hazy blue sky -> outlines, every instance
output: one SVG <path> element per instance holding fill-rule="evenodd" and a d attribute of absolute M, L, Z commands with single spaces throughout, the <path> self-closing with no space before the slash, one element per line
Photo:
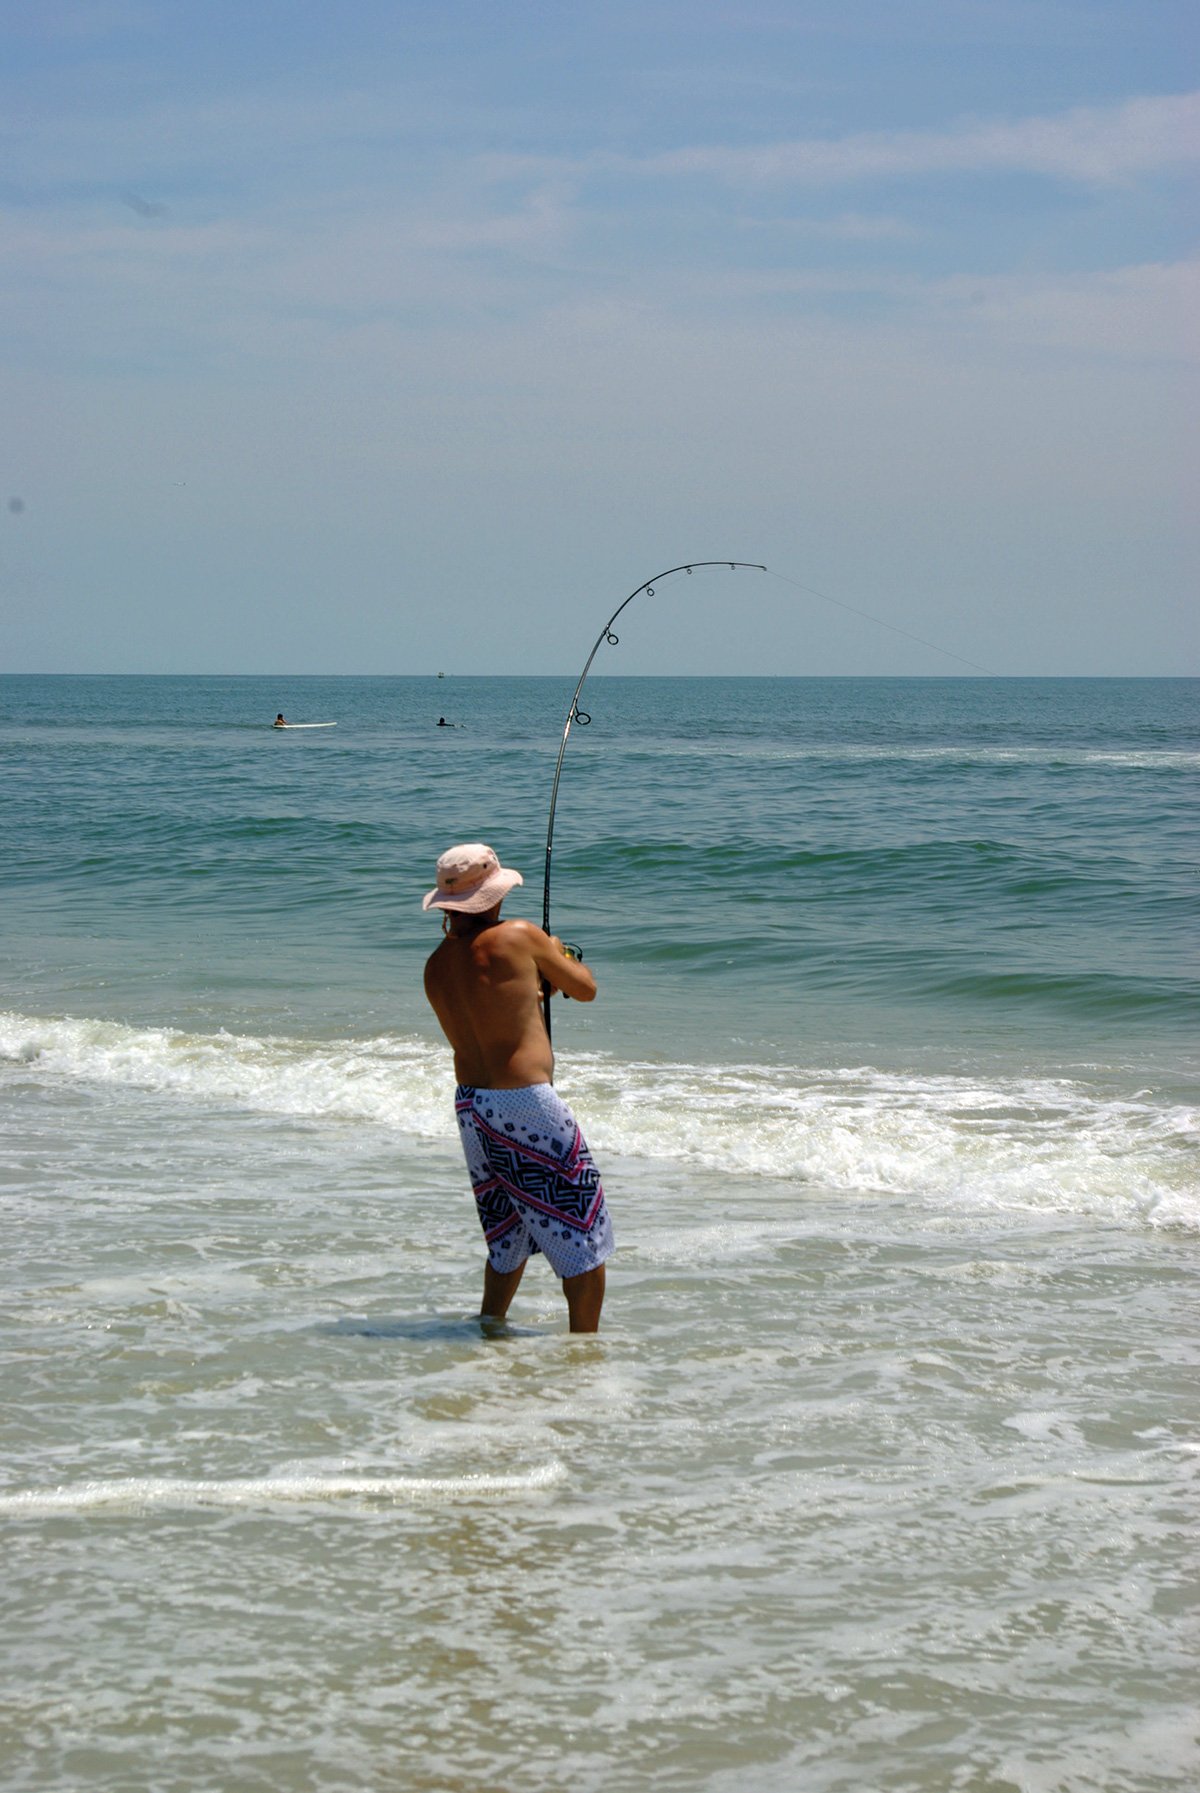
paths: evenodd
<path fill-rule="evenodd" d="M 753 559 L 1000 672 L 1197 673 L 1196 380 L 1200 302 L 1194 204 L 1200 132 L 1195 0 L 348 0 L 0 0 L 3 224 L 0 659 L 13 671 L 577 671 L 606 615 L 643 578 L 682 559 Z M 762 575 L 717 573 L 672 584 L 630 609 L 620 646 L 597 672 L 955 672 L 955 662 Z"/>

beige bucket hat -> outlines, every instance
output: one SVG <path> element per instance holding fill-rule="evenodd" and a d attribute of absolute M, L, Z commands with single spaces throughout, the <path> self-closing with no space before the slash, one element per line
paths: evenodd
<path fill-rule="evenodd" d="M 494 906 L 513 888 L 525 882 L 520 872 L 502 867 L 494 849 L 482 843 L 468 843 L 451 847 L 438 858 L 436 866 L 437 887 L 424 896 L 422 910 L 434 908 L 481 914 Z"/>

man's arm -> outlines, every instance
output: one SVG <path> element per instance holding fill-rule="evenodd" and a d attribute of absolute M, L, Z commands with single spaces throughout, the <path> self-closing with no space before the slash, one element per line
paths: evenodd
<path fill-rule="evenodd" d="M 549 935 L 533 923 L 525 922 L 521 926 L 528 931 L 527 938 L 531 953 L 539 973 L 552 987 L 567 996 L 583 1002 L 593 1001 L 597 993 L 596 979 L 586 965 L 566 954 L 558 937 Z"/>

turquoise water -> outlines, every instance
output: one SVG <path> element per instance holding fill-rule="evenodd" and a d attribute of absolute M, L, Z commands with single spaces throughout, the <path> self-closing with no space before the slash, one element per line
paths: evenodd
<path fill-rule="evenodd" d="M 0 1740 L 12 1787 L 695 1789 L 1159 1789 L 1195 1782 L 1187 1540 L 1194 1518 L 1200 1176 L 1197 1172 L 1196 681 L 592 679 L 566 754 L 553 853 L 552 927 L 583 945 L 601 1000 L 555 1009 L 558 1076 L 602 1165 L 620 1241 L 600 1340 L 569 1341 L 556 1285 L 534 1266 L 503 1336 L 484 1340 L 472 1320 L 482 1260 L 453 1127 L 448 1059 L 421 998 L 421 964 L 438 936 L 418 904 L 446 844 L 480 837 L 527 875 L 509 908 L 540 920 L 547 803 L 572 680 L 29 678 L 0 679 L 2 1197 L 8 1220 L 3 1480 L 9 1705 Z M 272 732 L 275 711 L 333 729 Z"/>
<path fill-rule="evenodd" d="M 807 1039 L 835 1048 L 874 1043 L 905 1060 L 918 1037 L 953 1066 L 963 1050 L 1011 1048 L 1015 1062 L 1098 1049 L 1169 1064 L 1193 1031 L 1197 1008 L 1193 810 L 1200 724 L 1195 681 L 608 680 L 588 686 L 595 721 L 571 735 L 556 828 L 552 920 L 604 965 L 614 996 L 593 1013 L 602 1047 L 681 1036 L 721 1053 L 712 1025 L 785 1056 Z M 413 904 L 445 839 L 494 836 L 526 874 L 525 909 L 539 916 L 549 782 L 570 690 L 557 680 L 29 679 L 7 681 L 1 718 L 10 913 L 11 988 L 40 988 L 65 1003 L 101 977 L 114 1015 L 168 1021 L 186 1007 L 220 1025 L 235 1014 L 362 1025 L 361 1004 L 412 1025 L 424 1020 L 413 960 L 430 949 L 429 921 Z M 283 690 L 289 711 L 338 718 L 336 730 L 263 735 Z M 460 729 L 430 727 L 449 708 Z"/>

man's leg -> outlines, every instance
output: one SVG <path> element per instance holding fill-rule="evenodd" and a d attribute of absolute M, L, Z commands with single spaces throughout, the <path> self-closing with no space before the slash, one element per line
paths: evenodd
<path fill-rule="evenodd" d="M 484 1291 L 480 1317 L 499 1319 L 504 1318 L 524 1272 L 525 1260 L 510 1272 L 496 1272 L 489 1261 L 485 1262 Z"/>
<path fill-rule="evenodd" d="M 593 1333 L 597 1331 L 605 1289 L 605 1267 L 602 1263 L 591 1270 L 563 1280 L 562 1285 L 569 1309 L 569 1330 L 574 1333 Z"/>

